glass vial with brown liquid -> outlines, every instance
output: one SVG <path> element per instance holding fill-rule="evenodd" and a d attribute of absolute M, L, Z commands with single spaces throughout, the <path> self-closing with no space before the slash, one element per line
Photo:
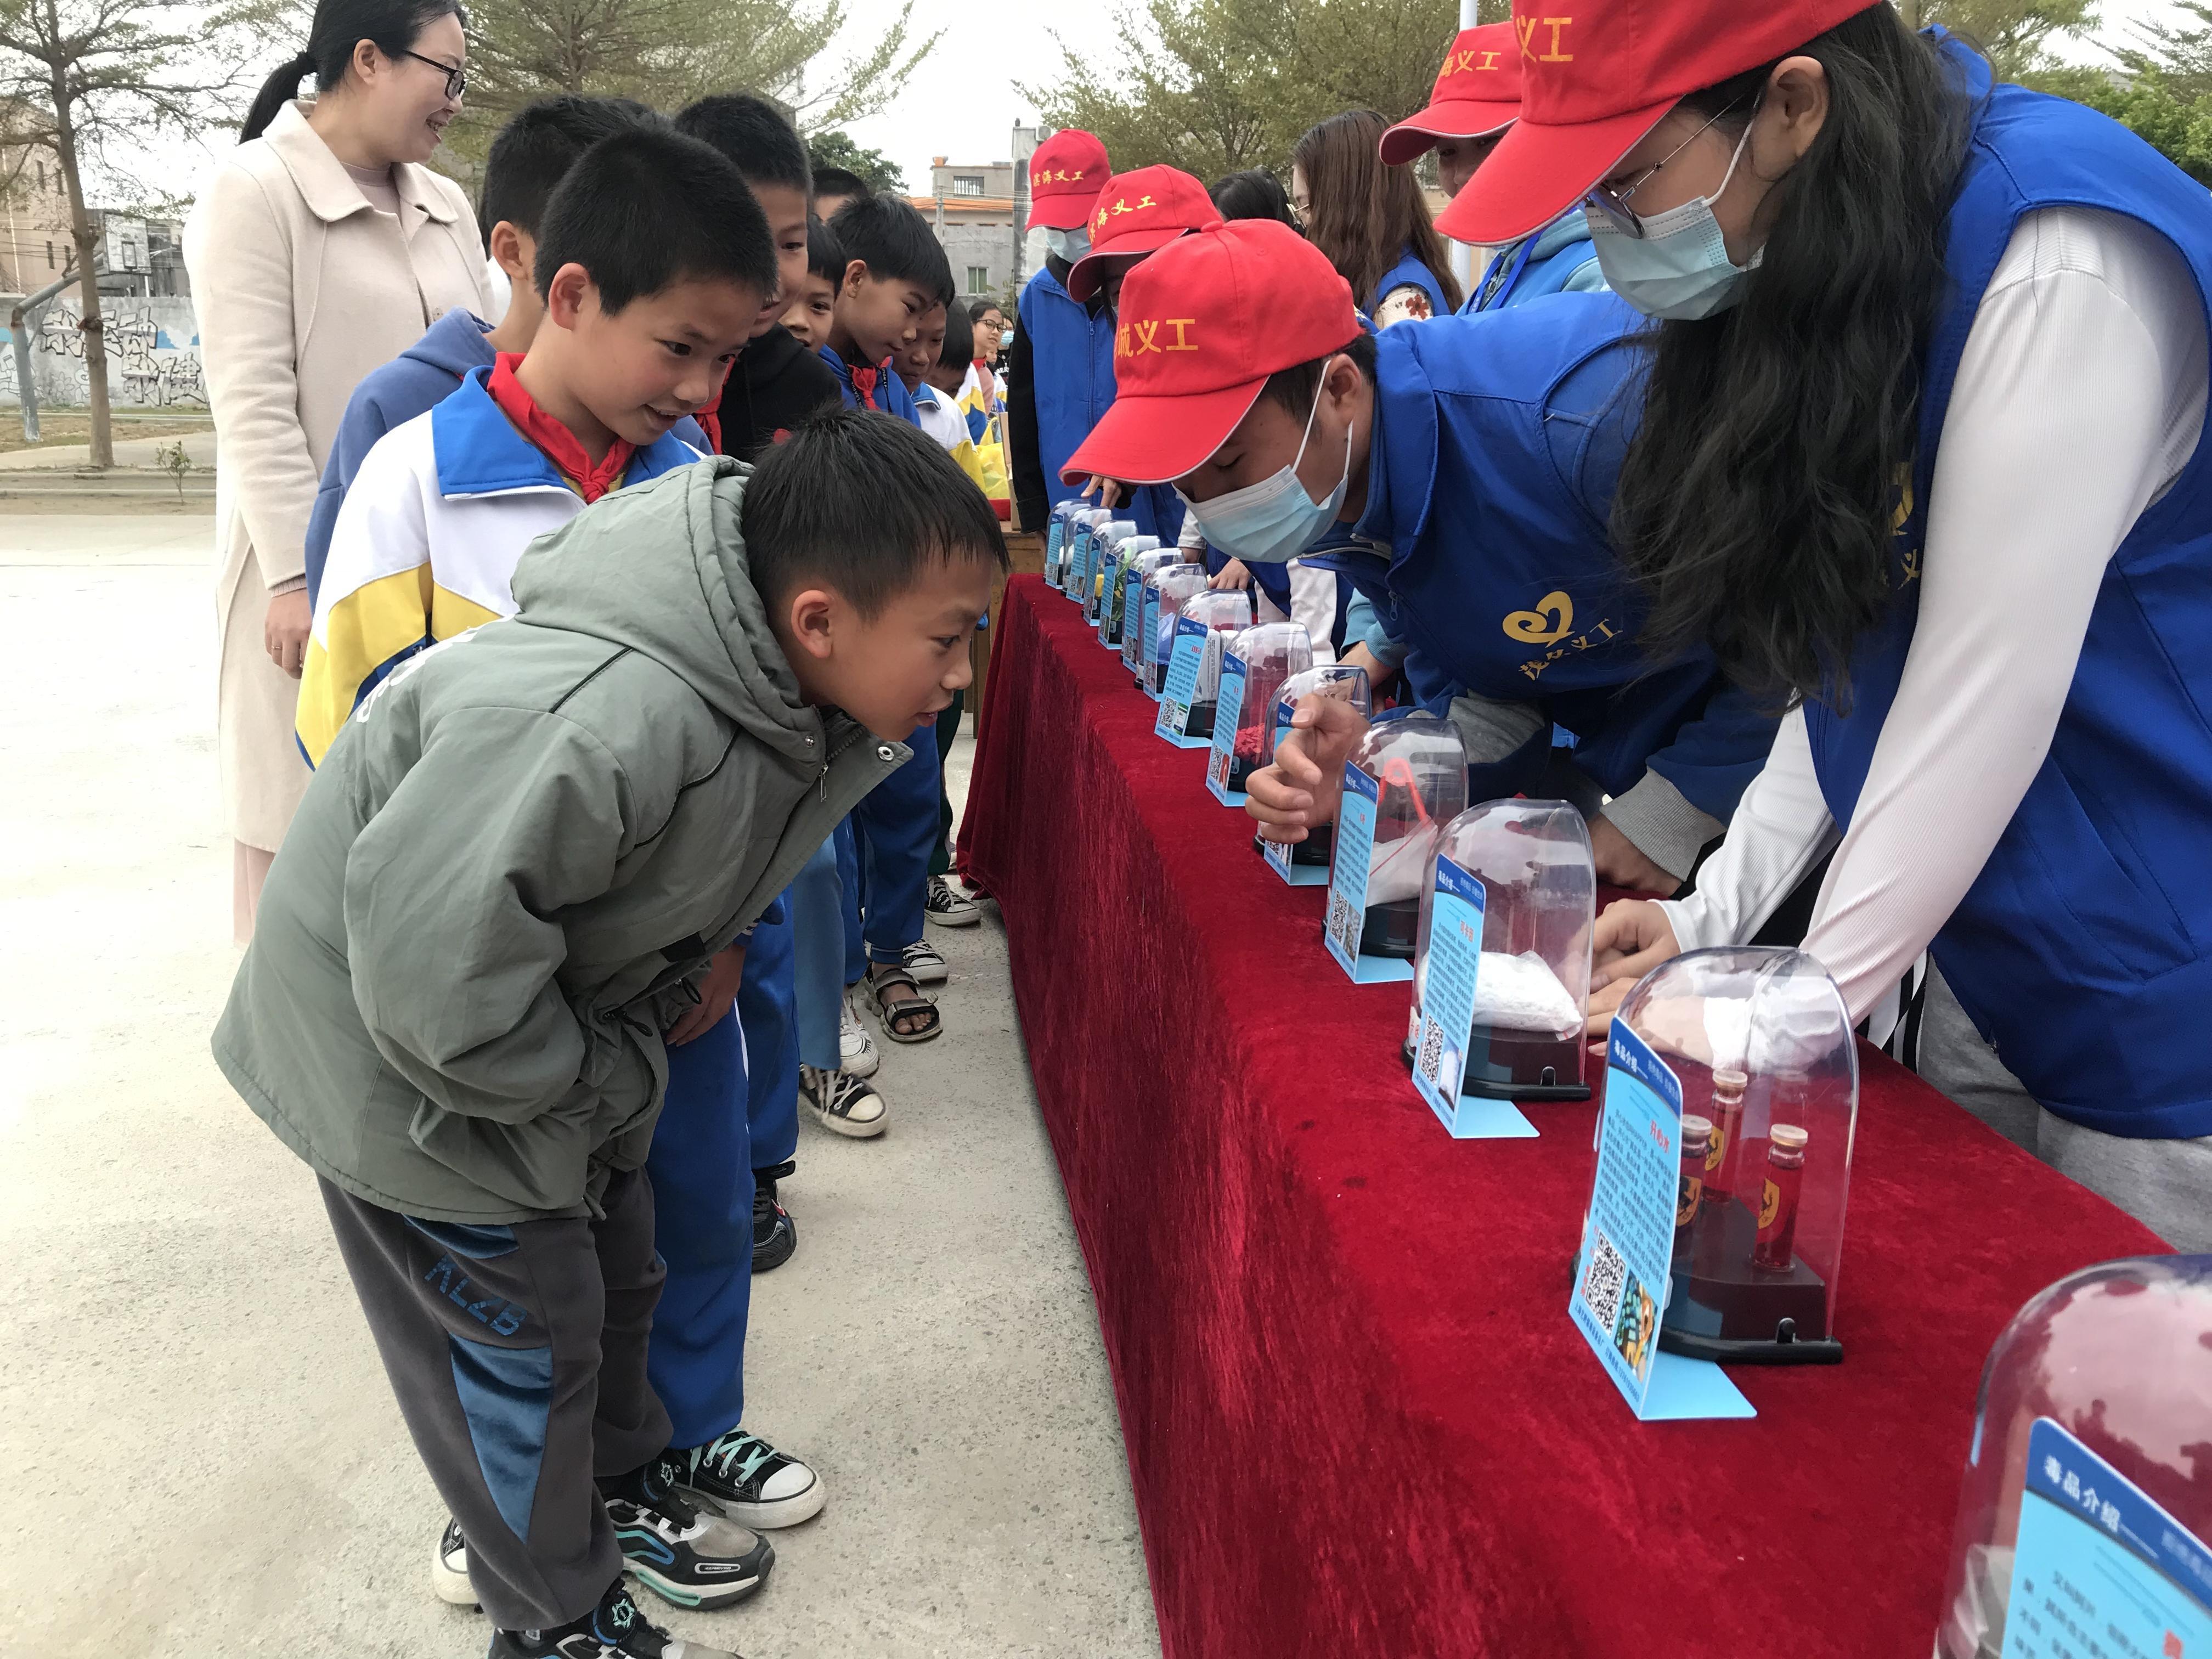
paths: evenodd
<path fill-rule="evenodd" d="M 1751 1261 L 1755 1270 L 1768 1273 L 1789 1273 L 1794 1261 L 1793 1245 L 1808 1136 L 1802 1127 L 1777 1123 L 1771 1127 L 1766 1171 L 1759 1209 L 1759 1227 Z"/>

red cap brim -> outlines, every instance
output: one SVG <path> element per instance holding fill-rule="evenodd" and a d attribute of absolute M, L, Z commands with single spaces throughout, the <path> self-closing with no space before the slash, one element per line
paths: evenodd
<path fill-rule="evenodd" d="M 1468 182 L 1437 216 L 1434 225 L 1439 234 L 1468 243 L 1496 246 L 1514 241 L 1547 225 L 1589 192 L 1674 106 L 1680 98 L 1670 98 L 1653 106 L 1571 126 L 1544 126 L 1522 116 L 1504 136 Z"/>
<path fill-rule="evenodd" d="M 1062 483 L 1097 475 L 1133 483 L 1163 483 L 1190 473 L 1216 453 L 1255 403 L 1267 380 L 1265 375 L 1250 382 L 1214 391 L 1171 397 L 1118 396 L 1062 469 Z"/>
<path fill-rule="evenodd" d="M 1483 137 L 1499 132 L 1520 118 L 1519 103 L 1464 100 L 1443 100 L 1432 104 L 1387 130 L 1379 142 L 1379 157 L 1386 165 L 1401 165 L 1417 159 L 1443 137 Z"/>
<path fill-rule="evenodd" d="M 1097 198 L 1095 194 L 1087 197 L 1065 193 L 1033 199 L 1033 209 L 1025 226 L 1026 229 L 1042 228 L 1070 230 L 1086 227 Z"/>
<path fill-rule="evenodd" d="M 1128 264 L 1117 267 L 1126 270 L 1128 265 L 1189 233 L 1184 227 L 1163 227 L 1116 237 L 1109 249 L 1094 248 L 1073 264 L 1065 286 L 1071 297 L 1085 303 L 1100 289 L 1106 276 L 1117 268 L 1114 262 L 1126 259 Z"/>

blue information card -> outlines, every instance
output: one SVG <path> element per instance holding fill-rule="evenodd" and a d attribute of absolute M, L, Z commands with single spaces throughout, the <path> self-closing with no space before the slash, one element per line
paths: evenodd
<path fill-rule="evenodd" d="M 1229 806 L 1243 806 L 1246 798 L 1243 792 L 1230 789 L 1229 781 L 1234 761 L 1236 738 L 1248 678 L 1247 665 L 1241 659 L 1224 653 L 1219 681 L 1216 714 L 1207 771 L 1207 787 L 1215 798 Z"/>
<path fill-rule="evenodd" d="M 1611 1029 L 1604 1109 L 1600 1121 L 1597 1168 L 1571 1295 L 1570 1315 L 1639 1419 L 1753 1416 L 1753 1407 L 1713 1362 L 1660 1354 L 1657 1332 L 1668 1294 L 1679 1182 L 1682 1089 L 1676 1075 L 1624 1021 L 1615 1019 Z"/>
<path fill-rule="evenodd" d="M 1155 733 L 1182 748 L 1207 747 L 1208 739 L 1187 736 L 1188 723 L 1209 629 L 1195 619 L 1177 617 L 1157 720 Z"/>
<path fill-rule="evenodd" d="M 1062 586 L 1066 597 L 1079 603 L 1085 590 L 1085 569 L 1091 538 L 1091 528 L 1085 524 L 1074 526 L 1069 542 Z"/>
<path fill-rule="evenodd" d="M 1475 1006 L 1486 896 L 1482 881 L 1440 853 L 1436 860 L 1435 884 L 1423 981 L 1419 997 L 1413 1082 L 1418 1091 L 1455 1139 L 1533 1138 L 1538 1131 L 1511 1103 L 1461 1094 Z"/>
<path fill-rule="evenodd" d="M 2053 1420 L 2040 1417 L 2032 1425 L 2012 1577 L 2005 1616 L 2002 1659 L 2189 1659 L 2212 1652 L 2212 1552 L 2131 1481 Z"/>
<path fill-rule="evenodd" d="M 1066 542 L 1066 520 L 1064 515 L 1055 514 L 1048 520 L 1046 553 L 1043 574 L 1049 586 L 1058 589 L 1061 585 L 1063 568 L 1061 559 Z"/>
<path fill-rule="evenodd" d="M 1410 961 L 1360 954 L 1359 945 L 1365 921 L 1366 898 L 1379 793 L 1377 782 L 1352 761 L 1345 763 L 1345 783 L 1338 812 L 1324 930 L 1324 945 L 1357 984 L 1407 981 L 1413 978 Z"/>
<path fill-rule="evenodd" d="M 1121 639 L 1121 652 L 1124 664 L 1134 672 L 1141 672 L 1144 658 L 1144 641 L 1147 639 L 1141 624 L 1146 613 L 1144 574 L 1133 562 L 1124 578 L 1123 620 Z"/>
<path fill-rule="evenodd" d="M 1144 591 L 1142 610 L 1142 631 L 1137 669 L 1147 694 L 1158 702 L 1161 694 L 1155 685 L 1154 665 L 1162 660 L 1161 642 L 1158 637 L 1160 603 L 1159 591 L 1148 585 Z"/>

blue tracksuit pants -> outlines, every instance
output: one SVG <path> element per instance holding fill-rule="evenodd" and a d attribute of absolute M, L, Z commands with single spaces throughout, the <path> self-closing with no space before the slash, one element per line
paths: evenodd
<path fill-rule="evenodd" d="M 867 960 L 876 963 L 901 963 L 904 947 L 922 939 L 926 890 L 931 858 L 939 838 L 939 774 L 935 728 L 926 724 L 907 740 L 913 750 L 910 759 L 882 781 L 853 810 L 849 818 L 856 831 L 860 884 L 857 902 L 865 917 L 863 930 Z M 848 890 L 846 898 L 848 915 L 855 905 L 855 895 Z"/>

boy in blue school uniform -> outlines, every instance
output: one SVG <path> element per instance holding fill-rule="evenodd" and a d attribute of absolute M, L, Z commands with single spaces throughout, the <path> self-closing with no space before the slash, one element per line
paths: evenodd
<path fill-rule="evenodd" d="M 323 473 L 305 542 L 306 572 L 311 610 L 319 593 L 338 508 L 365 456 L 385 433 L 426 411 L 453 392 L 470 370 L 491 368 L 498 355 L 527 352 L 544 311 L 531 277 L 540 228 L 548 201 L 577 158 L 599 139 L 658 119 L 645 105 L 626 99 L 561 94 L 532 101 L 516 112 L 496 135 L 486 160 L 478 215 L 489 256 L 508 279 L 512 297 L 495 326 L 462 308 L 447 312 L 400 356 L 364 377 L 349 400 Z M 689 416 L 673 429 L 673 435 L 696 448 L 707 447 L 701 428 Z"/>
<path fill-rule="evenodd" d="M 317 765 L 358 702 L 418 649 L 514 610 L 510 584 L 523 549 L 605 494 L 695 463 L 701 456 L 669 428 L 713 402 L 736 350 L 768 309 L 778 280 L 769 227 L 740 174 L 714 150 L 653 120 L 635 122 L 575 159 L 546 207 L 532 278 L 543 314 L 529 351 L 471 371 L 453 396 L 385 434 L 365 456 L 337 515 L 301 693 L 301 747 Z M 711 963 L 697 1004 L 668 1031 L 668 1096 L 647 1170 L 659 1194 L 653 1242 L 668 1270 L 663 1316 L 651 1333 L 648 1370 L 674 1429 L 667 1455 L 679 1479 L 747 1526 L 789 1525 L 819 1510 L 823 1487 L 812 1472 L 738 1426 L 755 1216 L 750 1159 L 745 1041 L 731 1011 L 750 954 L 735 946 Z M 434 1589 L 447 1600 L 472 1600 L 464 1535 L 450 1526 L 434 1566 Z M 641 240 L 696 246 L 690 261 L 718 260 L 707 278 L 644 256 Z M 764 977 L 788 976 L 780 906 L 769 905 Z M 636 218 L 647 210 L 719 221 L 714 234 Z M 674 357 L 663 337 L 686 338 L 693 349 Z M 774 1559 L 763 1542 L 750 1583 Z"/>
<path fill-rule="evenodd" d="M 1638 365 L 1642 319 L 1609 297 L 1556 296 L 1513 316 L 1436 319 L 1366 335 L 1346 288 L 1321 253 L 1285 226 L 1247 220 L 1183 237 L 1135 269 L 1121 296 L 1124 319 L 1178 317 L 1200 350 L 1128 360 L 1116 405 L 1071 463 L 1070 474 L 1174 481 L 1209 543 L 1251 563 L 1292 558 L 1345 530 L 1354 552 L 1324 554 L 1375 598 L 1435 671 L 1434 695 L 1468 739 L 1471 799 L 1564 792 L 1589 816 L 1602 878 L 1670 891 L 1724 824 L 1771 748 L 1775 725 L 1703 654 L 1653 663 L 1638 646 L 1641 605 L 1610 547 L 1605 526 L 1634 401 L 1617 394 Z M 1327 710 L 1324 731 L 1292 736 L 1288 756 L 1250 781 L 1249 808 L 1271 838 L 1293 842 L 1330 817 L 1352 731 Z M 1553 760 L 1554 725 L 1579 738 L 1570 763 Z M 1269 294 L 1266 316 L 1253 316 L 1239 295 Z"/>
<path fill-rule="evenodd" d="M 856 807 L 839 835 L 841 863 L 851 877 L 841 884 L 848 933 L 857 930 L 865 955 L 856 965 L 886 1040 L 902 1045 L 934 1040 L 942 1031 L 941 1012 L 920 988 L 946 980 L 950 968 L 923 933 L 931 895 L 930 863 L 938 836 L 938 759 L 934 730 L 915 733 L 912 757 Z M 931 317 L 955 298 L 950 264 L 927 223 L 912 206 L 890 197 L 871 196 L 847 203 L 830 226 L 846 262 L 837 289 L 830 338 L 820 354 L 836 373 L 847 406 L 877 410 L 921 428 L 919 414 L 897 368 L 897 358 L 915 348 Z M 883 1101 L 854 1074 L 807 1064 L 802 1066 L 801 1085 L 826 1128 L 849 1134 L 858 1127 L 839 1118 L 849 1105 L 867 1112 L 868 1133 L 881 1133 Z M 802 941 L 814 930 L 800 919 Z"/>

